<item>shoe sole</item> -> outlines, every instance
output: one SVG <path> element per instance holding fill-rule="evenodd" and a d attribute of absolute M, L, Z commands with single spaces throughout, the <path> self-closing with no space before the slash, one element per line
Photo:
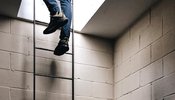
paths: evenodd
<path fill-rule="evenodd" d="M 51 30 L 46 32 L 44 29 L 43 35 L 44 34 L 50 34 L 54 32 L 61 27 L 65 25 L 68 21 L 68 19 L 64 20 L 66 21 L 61 22 L 56 26 L 51 29 L 49 29 Z"/>
<path fill-rule="evenodd" d="M 54 55 L 60 56 L 66 53 L 69 49 L 69 47 L 63 49 L 65 50 L 63 51 L 60 53 L 61 52 L 56 52 L 57 50 L 54 51 Z"/>

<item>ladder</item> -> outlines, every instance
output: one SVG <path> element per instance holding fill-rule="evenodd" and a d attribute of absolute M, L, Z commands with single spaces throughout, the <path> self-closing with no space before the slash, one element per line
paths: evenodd
<path fill-rule="evenodd" d="M 74 98 L 74 27 L 73 16 L 74 18 L 73 13 L 73 0 L 72 1 L 72 30 L 71 28 L 72 36 L 72 53 L 65 53 L 65 55 L 71 55 L 72 57 L 72 76 L 71 78 L 59 76 L 46 75 L 38 74 L 36 72 L 36 49 L 41 50 L 52 52 L 55 50 L 51 50 L 46 48 L 38 47 L 36 47 L 36 35 L 35 30 L 36 30 L 35 26 L 37 23 L 41 23 L 38 21 L 36 21 L 35 16 L 35 5 L 36 7 L 35 2 L 35 0 L 34 1 L 33 5 L 34 4 L 33 8 L 34 6 L 33 10 L 34 14 L 33 15 L 33 100 L 36 100 L 36 76 L 46 77 L 51 78 L 55 78 L 67 80 L 73 81 L 71 82 L 72 88 L 72 100 L 74 100 L 75 96 Z"/>

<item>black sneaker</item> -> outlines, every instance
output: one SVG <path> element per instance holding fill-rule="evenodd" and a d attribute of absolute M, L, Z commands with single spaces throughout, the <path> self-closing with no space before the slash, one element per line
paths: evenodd
<path fill-rule="evenodd" d="M 63 26 L 68 22 L 68 18 L 61 12 L 62 13 L 57 14 L 59 13 L 55 14 L 57 15 L 51 16 L 49 25 L 48 26 L 43 32 L 43 34 L 49 34 L 54 32 L 58 29 Z"/>
<path fill-rule="evenodd" d="M 57 46 L 54 51 L 54 54 L 60 56 L 64 54 L 69 50 L 68 39 L 67 37 L 62 40 L 60 40 Z"/>

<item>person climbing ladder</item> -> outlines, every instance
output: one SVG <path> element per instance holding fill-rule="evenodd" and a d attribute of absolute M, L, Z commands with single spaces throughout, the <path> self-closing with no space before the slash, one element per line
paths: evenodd
<path fill-rule="evenodd" d="M 57 1 L 55 0 L 43 0 L 45 3 L 50 13 L 50 22 L 47 27 L 43 32 L 43 34 L 50 34 L 54 32 L 58 29 L 61 28 L 60 37 L 59 35 L 60 40 L 57 46 L 54 51 L 54 54 L 59 56 L 64 54 L 69 50 L 69 46 L 68 43 L 70 35 L 70 30 L 72 29 L 70 29 L 72 17 L 71 2 L 71 0 L 60 0 L 60 2 L 61 8 L 59 5 Z"/>

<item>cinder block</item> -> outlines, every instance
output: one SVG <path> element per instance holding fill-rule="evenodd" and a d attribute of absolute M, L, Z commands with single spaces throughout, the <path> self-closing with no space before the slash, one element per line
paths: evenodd
<path fill-rule="evenodd" d="M 114 64 L 115 67 L 121 64 L 123 60 L 122 51 L 122 49 L 119 42 L 118 43 L 118 39 L 115 44 L 115 45 L 114 49 L 115 47 L 114 52 L 114 62 L 113 60 Z"/>
<path fill-rule="evenodd" d="M 29 55 L 33 55 L 34 46 L 33 43 L 33 38 L 29 38 L 28 41 L 28 51 Z"/>
<path fill-rule="evenodd" d="M 128 53 L 129 51 L 131 56 L 132 56 L 136 54 L 139 50 L 139 36 L 135 36 L 137 37 L 131 37 L 129 44 L 129 48 Z"/>
<path fill-rule="evenodd" d="M 121 81 L 115 84 L 114 82 L 114 98 L 118 98 L 122 96 L 123 95 L 123 91 L 122 88 L 123 90 L 122 86 L 122 82 Z"/>
<path fill-rule="evenodd" d="M 26 54 L 27 55 L 29 51 L 28 52 L 29 46 L 28 48 L 29 42 L 29 41 L 27 37 L 18 36 L 14 35 L 12 35 L 11 42 L 11 51 L 19 53 Z"/>
<path fill-rule="evenodd" d="M 160 39 L 155 42 L 151 45 L 151 60 L 152 62 L 161 58 L 161 56 L 162 58 L 164 54 L 163 49 L 163 42 L 161 37 Z"/>
<path fill-rule="evenodd" d="M 175 93 L 175 85 L 174 87 L 175 81 L 175 74 L 172 74 L 159 80 L 153 83 L 152 92 L 153 93 L 152 96 L 153 100 L 160 100 L 165 96 L 169 95 L 173 93 Z"/>
<path fill-rule="evenodd" d="M 9 93 L 10 89 L 9 88 L 1 87 L 0 88 L 0 99 L 3 100 L 11 100 L 9 97 Z"/>
<path fill-rule="evenodd" d="M 54 74 L 53 72 L 54 76 L 56 74 L 55 70 L 56 72 L 55 68 L 56 70 L 55 61 L 53 61 L 53 67 L 49 64 L 52 62 L 48 62 L 50 61 L 45 58 L 40 57 L 36 57 L 36 72 L 37 74 L 48 75 L 50 70 L 51 70 L 51 67 L 54 68 L 54 72 L 53 70 Z M 51 76 L 51 73 L 50 74 Z"/>
<path fill-rule="evenodd" d="M 143 69 L 141 70 L 140 75 L 141 73 L 140 78 L 140 83 L 142 86 L 148 83 L 155 81 L 157 79 L 161 78 L 163 76 L 162 59 L 159 60 L 149 65 Z"/>
<path fill-rule="evenodd" d="M 53 72 L 55 72 L 56 76 L 68 77 L 71 78 L 72 76 L 72 62 L 63 61 L 59 61 L 55 60 L 55 63 L 52 61 L 54 60 L 47 59 L 49 60 L 49 64 L 50 66 L 48 67 L 52 67 L 48 70 L 50 74 L 51 72 L 53 75 Z M 54 71 L 54 64 L 55 64 L 55 70 L 57 71 Z"/>
<path fill-rule="evenodd" d="M 32 23 L 27 22 L 13 19 L 11 21 L 11 33 L 15 35 L 27 36 L 31 36 L 29 35 L 33 33 L 33 27 Z"/>
<path fill-rule="evenodd" d="M 1 100 L 11 100 L 9 97 L 9 93 L 10 89 L 9 88 L 1 87 L 0 88 L 0 96 Z"/>
<path fill-rule="evenodd" d="M 164 75 L 166 75 L 170 74 L 175 71 L 175 51 L 169 54 L 163 58 L 164 64 L 163 62 L 164 66 L 163 64 L 164 70 Z"/>
<path fill-rule="evenodd" d="M 37 34 L 37 37 L 36 38 L 47 41 L 52 42 L 58 43 L 60 39 L 60 38 L 59 35 L 60 37 L 60 33 L 61 31 L 59 29 L 54 32 L 50 34 L 44 35 L 46 34 L 43 34 L 44 29 L 45 31 L 45 27 L 41 26 L 43 27 L 38 26 L 37 28 L 37 32 L 40 34 L 35 33 Z"/>
<path fill-rule="evenodd" d="M 151 61 L 151 53 L 150 46 L 149 46 L 145 48 L 136 54 L 132 57 L 131 56 L 131 61 L 130 68 L 131 66 L 130 70 L 132 74 L 133 73 L 144 67 L 150 63 Z"/>
<path fill-rule="evenodd" d="M 139 72 L 137 72 L 133 74 L 121 81 L 122 87 L 122 94 L 127 94 L 127 93 L 132 91 L 138 88 L 139 88 Z"/>
<path fill-rule="evenodd" d="M 151 24 L 142 32 L 140 36 L 141 36 L 140 39 L 140 49 L 141 49 L 149 45 L 153 42 L 158 39 L 162 36 L 162 17 L 158 14 L 157 16 L 157 11 L 153 11 L 152 13 L 151 20 Z"/>
<path fill-rule="evenodd" d="M 81 96 L 92 97 L 93 95 L 93 83 L 88 81 L 78 80 L 76 80 L 75 83 L 75 92 L 76 96 Z"/>
<path fill-rule="evenodd" d="M 44 75 L 48 75 L 55 76 L 64 77 L 71 78 L 72 76 L 72 64 L 71 62 L 61 61 L 57 61 L 53 59 L 49 59 L 37 57 L 36 60 L 36 73 Z"/>
<path fill-rule="evenodd" d="M 33 99 L 33 95 L 32 91 L 19 89 L 11 88 L 10 90 L 10 94 L 11 100 L 32 100 Z"/>
<path fill-rule="evenodd" d="M 175 40 L 175 30 L 171 31 L 169 31 L 165 36 L 164 34 L 163 41 L 163 50 L 164 54 L 166 54 L 174 50 L 175 50 L 175 44 L 174 46 Z"/>
<path fill-rule="evenodd" d="M 10 78 L 9 72 L 10 74 L 9 70 L 1 70 L 0 68 L 0 86 L 9 87 L 10 80 L 9 76 Z"/>
<path fill-rule="evenodd" d="M 129 51 L 128 49 L 132 49 L 132 47 L 130 45 L 132 44 L 128 43 L 126 45 L 125 43 L 122 49 L 122 54 L 123 62 L 127 60 L 132 56 L 132 51 L 134 50 Z"/>
<path fill-rule="evenodd" d="M 75 99 L 78 100 L 94 100 L 96 98 L 85 96 L 75 96 Z"/>
<path fill-rule="evenodd" d="M 149 64 L 150 64 L 151 60 L 151 50 L 150 46 L 147 47 L 143 49 L 143 50 L 139 52 L 139 54 L 140 58 L 139 56 L 140 60 L 138 61 L 140 61 L 140 65 L 142 69 L 144 67 Z"/>
<path fill-rule="evenodd" d="M 152 13 L 150 15 L 151 19 L 152 20 L 150 20 L 152 25 L 154 25 L 158 26 L 158 25 L 162 26 L 161 22 L 162 24 L 162 19 L 164 6 L 163 6 L 161 1 L 159 2 L 155 5 L 153 6 L 150 13 Z"/>
<path fill-rule="evenodd" d="M 1 51 L 0 52 L 0 68 L 10 69 L 10 53 L 9 52 Z"/>
<path fill-rule="evenodd" d="M 124 95 L 121 97 L 116 100 L 132 100 L 132 96 L 130 92 L 129 94 Z"/>
<path fill-rule="evenodd" d="M 71 100 L 73 98 L 71 97 L 73 96 L 64 94 L 54 93 L 46 93 L 46 94 L 44 99 L 49 100 L 59 100 L 57 99 L 62 100 Z M 40 93 L 39 97 L 42 98 L 41 96 L 42 96 Z M 42 100 L 43 100 L 43 99 L 39 99 Z M 38 100 L 38 99 L 37 98 L 37 100 Z"/>
<path fill-rule="evenodd" d="M 131 69 L 131 73 L 133 73 L 137 71 L 143 67 L 143 64 L 141 67 L 141 58 L 140 53 L 135 54 L 132 58 L 131 56 L 131 66 L 130 64 Z M 147 62 L 148 61 L 150 60 L 146 57 L 150 57 L 148 56 L 143 56 L 147 58 Z"/>
<path fill-rule="evenodd" d="M 93 72 L 93 66 L 86 65 L 82 64 L 75 64 L 75 77 L 78 79 L 87 80 L 91 81 L 90 80 L 92 81 L 93 79 L 93 75 L 94 73 Z M 92 73 L 91 75 L 92 72 L 93 74 Z"/>
<path fill-rule="evenodd" d="M 33 88 L 33 78 L 32 74 L 23 72 L 14 71 L 10 71 L 8 74 L 8 76 L 10 80 L 9 81 L 9 85 L 10 87 L 19 88 L 27 89 L 32 90 Z"/>
<path fill-rule="evenodd" d="M 36 47 L 46 48 L 47 49 L 54 50 L 56 48 L 57 44 L 56 42 L 52 42 L 44 40 L 36 40 Z"/>
<path fill-rule="evenodd" d="M 57 99 L 64 100 L 71 100 L 71 95 L 67 95 L 55 93 L 47 92 L 40 91 L 36 91 L 35 97 L 36 95 L 36 100 L 59 100 Z M 11 100 L 33 100 L 33 91 L 29 90 L 18 89 L 12 88 L 10 92 L 11 94 Z"/>
<path fill-rule="evenodd" d="M 137 90 L 132 92 L 132 99 L 130 100 L 152 100 L 151 97 L 152 99 L 151 94 L 152 96 L 151 89 L 151 85 L 147 85 L 147 86 L 142 87 Z M 129 99 L 128 98 L 128 100 L 129 100 Z"/>
<path fill-rule="evenodd" d="M 114 65 L 115 67 L 121 64 L 122 62 L 122 51 L 120 50 L 118 50 L 114 52 Z"/>
<path fill-rule="evenodd" d="M 121 39 L 120 41 L 119 39 L 121 48 L 122 52 L 121 50 L 122 54 L 122 61 L 124 61 L 128 59 L 131 55 L 131 52 L 128 52 L 129 47 L 130 43 L 129 45 L 130 39 L 130 30 L 126 32 L 119 38 Z"/>
<path fill-rule="evenodd" d="M 52 58 L 58 61 L 63 61 L 72 62 L 72 55 L 65 54 L 61 56 L 56 56 L 55 54 Z M 75 54 L 74 53 L 74 55 L 75 55 Z M 74 57 L 74 59 L 75 59 L 75 58 Z M 75 61 L 75 63 L 76 63 L 76 62 Z"/>
<path fill-rule="evenodd" d="M 52 94 L 54 93 L 41 91 L 36 91 L 35 97 L 36 95 L 36 100 L 46 100 L 44 99 L 48 100 L 52 99 L 55 100 L 56 96 L 55 94 L 57 93 Z M 33 100 L 33 99 L 34 98 L 30 99 Z M 52 96 L 52 97 L 51 98 L 51 96 Z M 57 97 L 57 99 L 58 99 L 58 98 Z"/>
<path fill-rule="evenodd" d="M 151 30 L 151 26 L 149 25 L 140 35 L 140 49 L 142 49 L 147 46 L 151 44 L 152 40 L 151 39 L 151 33 L 152 35 Z"/>
<path fill-rule="evenodd" d="M 92 81 L 97 82 L 103 82 L 112 83 L 113 78 L 112 80 L 111 77 L 112 79 L 112 70 L 104 68 L 103 68 L 92 66 L 80 64 L 75 64 L 75 70 L 76 78 L 84 80 Z"/>
<path fill-rule="evenodd" d="M 165 34 L 170 31 L 174 29 L 175 27 L 175 21 L 174 16 L 175 18 L 175 11 L 174 13 L 175 7 L 174 8 L 175 4 L 175 1 L 173 0 L 164 0 L 162 4 L 164 9 L 163 10 L 163 33 Z"/>
<path fill-rule="evenodd" d="M 67 95 L 59 94 L 61 95 L 55 94 L 56 96 L 55 100 L 58 100 L 58 98 L 61 100 L 71 100 L 72 99 L 72 95 Z M 52 100 L 54 99 L 50 99 L 48 100 Z M 52 97 L 51 95 L 50 97 Z"/>
<path fill-rule="evenodd" d="M 32 89 L 33 87 L 33 79 L 32 74 L 21 72 L 6 70 L 0 70 L 0 78 L 1 76 L 0 81 L 0 86 L 11 87 L 19 88 Z"/>
<path fill-rule="evenodd" d="M 75 40 L 74 39 L 75 43 L 75 46 L 78 47 L 88 49 L 97 51 L 106 52 L 111 54 L 113 51 L 113 42 L 109 40 L 105 39 L 107 40 L 99 38 L 91 36 L 89 36 L 81 34 L 74 34 L 75 38 L 74 36 Z"/>
<path fill-rule="evenodd" d="M 112 100 L 114 99 L 102 98 L 93 98 L 93 100 Z"/>
<path fill-rule="evenodd" d="M 143 32 L 148 26 L 149 24 L 150 26 L 150 13 L 146 13 L 146 14 L 142 16 L 144 17 L 139 20 L 132 26 L 131 31 L 131 38 L 139 38 L 141 32 Z"/>
<path fill-rule="evenodd" d="M 118 76 L 118 67 L 114 67 L 114 83 L 118 82 L 118 78 L 117 80 L 118 77 L 117 74 Z"/>
<path fill-rule="evenodd" d="M 50 34 L 44 35 L 46 34 L 43 34 L 44 29 L 45 31 L 46 26 L 41 25 L 37 25 L 36 23 L 35 28 L 35 32 L 36 40 L 43 40 L 47 41 L 51 39 L 49 38 Z M 31 39 L 33 36 L 33 31 L 32 34 L 30 34 Z M 54 34 L 54 33 L 53 32 L 53 34 Z"/>
<path fill-rule="evenodd" d="M 171 95 L 169 96 L 164 98 L 164 100 L 175 100 L 175 95 Z"/>
<path fill-rule="evenodd" d="M 12 70 L 22 71 L 31 72 L 33 71 L 33 56 L 29 56 L 17 53 L 11 53 L 11 63 L 10 61 Z"/>
<path fill-rule="evenodd" d="M 110 83 L 106 81 L 108 80 L 108 75 L 110 79 L 111 77 L 112 79 L 112 73 L 110 77 L 109 74 L 110 76 L 109 70 L 103 68 L 99 68 L 95 67 L 92 69 L 91 75 L 92 73 L 92 78 L 94 82 L 101 82 Z M 94 73 L 94 74 L 93 75 L 93 73 Z"/>
<path fill-rule="evenodd" d="M 75 61 L 76 63 L 80 63 L 90 65 L 103 67 L 110 68 L 112 67 L 112 54 L 110 54 L 102 52 L 94 51 L 81 48 L 77 48 L 79 47 L 75 48 Z"/>
<path fill-rule="evenodd" d="M 162 36 L 162 31 L 160 30 L 162 30 L 160 25 L 158 23 L 158 26 L 154 25 L 156 26 L 152 25 L 151 25 L 141 34 L 140 45 L 140 49 L 141 49 L 149 45 L 153 42 L 158 39 Z"/>
<path fill-rule="evenodd" d="M 123 61 L 127 60 L 137 52 L 138 52 L 139 48 L 139 36 L 135 36 L 134 33 L 131 33 L 130 30 L 128 31 L 121 37 L 116 46 L 117 46 L 115 50 L 115 52 L 119 52 L 120 50 L 121 54 L 120 56 L 122 56 L 122 61 Z M 117 57 L 117 58 L 121 59 L 118 57 Z"/>
<path fill-rule="evenodd" d="M 152 42 L 156 40 L 162 36 L 163 35 L 162 28 L 163 26 L 162 15 L 163 17 L 162 12 L 164 8 L 165 7 L 161 6 L 161 3 L 157 3 L 157 6 L 156 4 L 153 8 L 152 6 L 151 13 L 151 26 L 150 24 L 151 28 L 151 34 L 152 38 L 151 36 Z"/>
<path fill-rule="evenodd" d="M 93 88 L 92 86 L 93 93 L 93 97 L 106 98 L 112 99 L 113 97 L 113 85 L 103 83 L 99 83 L 93 82 Z"/>
<path fill-rule="evenodd" d="M 9 33 L 10 33 L 10 18 L 6 17 L 0 16 L 0 23 L 1 21 L 0 26 L 0 32 Z"/>
<path fill-rule="evenodd" d="M 128 76 L 131 72 L 132 68 L 131 66 L 131 62 L 132 61 L 128 60 L 124 62 L 116 68 L 115 73 L 116 73 L 115 78 L 116 76 L 115 80 L 116 78 L 115 82 L 117 82 L 123 79 Z"/>
<path fill-rule="evenodd" d="M 56 94 L 55 92 L 53 96 L 52 94 L 54 93 L 49 92 L 51 93 L 40 91 L 36 91 L 35 97 L 36 95 L 36 100 L 46 100 L 44 99 L 49 100 L 48 97 L 49 99 L 51 95 L 53 100 L 55 99 L 53 98 L 57 97 L 54 95 Z M 32 100 L 33 100 L 33 99 L 32 98 Z"/>
<path fill-rule="evenodd" d="M 11 35 L 9 34 L 5 34 L 0 32 L 0 49 L 10 51 L 11 49 Z"/>
<path fill-rule="evenodd" d="M 37 85 L 36 89 L 39 91 L 48 92 L 56 93 L 65 94 L 71 94 L 72 85 L 71 84 L 71 80 L 65 80 L 56 78 L 52 78 L 37 76 L 36 79 L 36 87 Z"/>
<path fill-rule="evenodd" d="M 112 69 L 108 69 L 107 72 L 107 81 L 105 82 L 112 84 L 114 84 L 114 68 L 110 68 Z"/>
<path fill-rule="evenodd" d="M 65 54 L 61 56 L 57 56 L 53 54 L 53 52 L 41 50 L 36 49 L 36 56 L 39 57 L 44 57 L 45 58 L 58 60 L 65 61 L 72 62 L 72 55 L 69 55 Z M 32 55 L 32 50 L 31 53 Z"/>
<path fill-rule="evenodd" d="M 62 100 L 71 100 L 72 99 L 72 95 L 62 94 L 58 93 L 46 92 L 37 91 L 36 99 L 37 98 L 36 100 L 44 100 L 42 99 L 46 100 L 44 99 L 49 100 L 59 100 L 57 99 Z"/>
<path fill-rule="evenodd" d="M 122 50 L 122 44 L 123 40 L 122 39 L 122 35 L 121 37 L 115 40 L 114 43 L 114 51 L 116 52 L 120 50 Z"/>

